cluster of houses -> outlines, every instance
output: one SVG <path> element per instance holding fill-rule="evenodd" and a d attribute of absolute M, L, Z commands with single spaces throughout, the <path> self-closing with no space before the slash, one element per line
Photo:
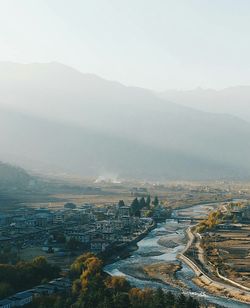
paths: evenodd
<path fill-rule="evenodd" d="M 239 203 L 235 202 L 237 203 L 228 203 L 224 210 L 224 214 L 226 214 L 225 219 L 224 217 L 224 222 L 217 225 L 216 227 L 217 229 L 226 230 L 239 230 L 242 228 L 243 224 L 250 223 L 250 204 L 247 202 Z"/>
<path fill-rule="evenodd" d="M 66 203 L 63 209 L 57 210 L 51 210 L 47 208 L 31 209 L 33 208 L 24 208 L 3 213 L 0 213 L 0 250 L 7 245 L 18 250 L 33 246 L 40 247 L 47 252 L 54 252 L 62 255 L 68 252 L 66 243 L 73 239 L 81 244 L 84 249 L 97 253 L 103 252 L 115 243 L 125 243 L 130 241 L 140 234 L 146 231 L 153 223 L 152 219 L 146 217 L 145 209 L 141 209 L 141 217 L 135 217 L 131 215 L 129 206 L 110 205 L 102 206 L 96 206 L 93 204 L 85 204 L 78 206 Z M 64 237 L 64 241 L 60 242 L 54 237 L 54 233 L 59 233 Z"/>
<path fill-rule="evenodd" d="M 21 292 L 19 292 L 5 299 L 1 300 L 0 301 L 0 308 L 4 308 L 21 307 L 26 305 L 30 303 L 34 300 L 34 298 L 45 295 L 50 295 L 58 293 L 64 293 L 71 289 L 72 283 L 70 279 L 62 277 L 63 278 L 58 278 L 51 281 L 45 284 L 40 284 L 42 285 L 37 286 L 32 289 Z"/>
<path fill-rule="evenodd" d="M 140 234 L 147 231 L 150 226 L 152 226 L 153 220 L 150 218 L 142 217 L 142 218 L 131 216 L 129 206 L 118 206 L 93 208 L 93 206 L 84 206 L 84 212 L 88 219 L 88 223 L 83 225 L 66 228 L 64 232 L 67 240 L 74 239 L 86 245 L 87 249 L 95 253 L 103 252 L 116 243 L 117 244 L 125 243 L 129 242 L 135 238 Z"/>
<path fill-rule="evenodd" d="M 237 204 L 237 202 L 234 206 L 232 203 L 229 209 L 229 213 L 239 222 L 246 222 L 246 223 L 250 222 L 250 205 L 247 201 L 247 203 Z"/>
<path fill-rule="evenodd" d="M 48 252 L 60 253 L 67 252 L 67 243 L 73 240 L 81 244 L 81 252 L 85 251 L 91 251 L 97 254 L 102 253 L 119 246 L 124 245 L 139 238 L 149 231 L 153 227 L 154 223 L 152 218 L 145 217 L 143 208 L 141 212 L 141 217 L 136 217 L 131 215 L 131 211 L 129 206 L 119 205 L 96 206 L 92 204 L 86 204 L 79 206 L 75 206 L 66 204 L 63 209 L 53 211 L 46 208 L 42 208 L 36 209 L 26 208 L 0 214 L 0 250 L 4 248 L 6 244 L 13 248 L 18 246 L 19 250 L 31 246 L 36 246 Z M 64 292 L 71 287 L 71 281 L 66 278 L 58 278 L 48 283 L 37 286 L 33 289 L 21 292 L 0 301 L 0 308 L 7 308 L 23 306 L 32 302 L 35 297 L 43 295 L 48 295 L 60 292 Z M 65 239 L 60 244 L 54 236 L 55 232 L 60 234 Z"/>

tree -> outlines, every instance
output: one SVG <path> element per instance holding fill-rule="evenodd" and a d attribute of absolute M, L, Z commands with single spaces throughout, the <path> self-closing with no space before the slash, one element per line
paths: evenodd
<path fill-rule="evenodd" d="M 186 299 L 184 295 L 182 293 L 177 299 L 176 303 L 178 308 L 186 308 Z"/>
<path fill-rule="evenodd" d="M 186 307 L 189 308 L 199 308 L 199 304 L 197 300 L 192 298 L 193 297 L 189 297 L 186 301 Z"/>
<path fill-rule="evenodd" d="M 78 257 L 73 263 L 70 268 L 70 270 L 69 274 L 71 278 L 79 278 L 81 275 L 84 269 L 86 269 L 86 265 L 85 263 L 89 258 L 94 257 L 94 254 L 89 252 Z"/>
<path fill-rule="evenodd" d="M 165 296 L 163 290 L 161 288 L 157 288 L 156 292 L 154 296 L 154 307 L 157 308 L 161 308 L 165 306 Z"/>
<path fill-rule="evenodd" d="M 155 299 L 155 291 L 154 291 L 151 289 L 144 289 L 144 290 L 137 288 L 133 288 L 128 292 L 129 296 L 131 307 L 136 308 L 146 308 L 144 307 L 150 308 L 154 308 L 155 306 L 154 297 Z"/>
<path fill-rule="evenodd" d="M 145 199 L 146 198 L 142 197 L 139 202 L 139 208 L 142 209 L 146 207 L 146 204 Z"/>
<path fill-rule="evenodd" d="M 173 294 L 169 291 L 169 292 L 166 293 L 165 298 L 165 302 L 167 306 L 173 306 L 175 302 L 175 298 Z"/>
<path fill-rule="evenodd" d="M 155 207 L 159 205 L 159 201 L 157 196 L 155 196 L 154 200 L 152 201 L 154 202 L 152 202 Z"/>
<path fill-rule="evenodd" d="M 82 295 L 80 299 L 80 303 L 85 305 L 81 305 L 81 307 L 95 307 L 100 303 L 102 302 L 105 296 L 105 287 L 103 274 L 102 269 L 102 261 L 96 257 L 89 257 L 85 262 L 85 269 L 82 274 L 80 278 L 82 287 Z"/>
<path fill-rule="evenodd" d="M 199 306 L 198 302 L 191 298 L 187 298 L 182 294 L 177 298 L 169 291 L 166 295 L 160 287 L 156 290 L 150 289 L 131 288 L 131 287 L 124 277 L 112 277 L 103 272 L 102 268 L 103 264 L 102 261 L 91 253 L 87 253 L 77 258 L 71 267 L 75 266 L 80 267 L 78 278 L 73 283 L 71 294 L 64 294 L 47 296 L 43 296 L 34 299 L 34 302 L 28 307 L 37 308 L 65 308 L 69 307 L 82 308 L 88 308 L 92 307 L 99 308 L 175 308 L 198 308 Z M 40 266 L 40 265 L 45 263 L 42 258 L 39 258 L 34 262 Z M 7 271 L 11 268 L 5 268 Z"/>
<path fill-rule="evenodd" d="M 65 204 L 64 207 L 64 208 L 69 209 L 75 209 L 76 208 L 76 204 L 72 203 L 73 202 L 69 202 Z"/>
<path fill-rule="evenodd" d="M 41 257 L 37 257 L 31 262 L 19 262 L 15 265 L 0 264 L 0 279 L 1 283 L 9 284 L 9 286 L 13 289 L 14 293 L 20 291 L 24 289 L 28 289 L 40 283 L 44 280 L 50 280 L 54 278 L 59 276 L 60 268 L 54 265 L 49 264 L 46 259 L 47 258 Z"/>
<path fill-rule="evenodd" d="M 139 202 L 137 198 L 135 198 L 132 203 L 131 206 L 131 215 L 134 216 L 140 217 L 140 206 Z"/>
<path fill-rule="evenodd" d="M 41 267 L 43 267 L 47 265 L 48 264 L 46 258 L 43 256 L 39 256 L 34 258 L 32 264 L 33 262 L 33 265 L 40 268 Z"/>
<path fill-rule="evenodd" d="M 152 217 L 153 216 L 153 212 L 150 208 L 148 211 L 147 209 L 147 213 L 146 211 L 145 217 Z"/>
<path fill-rule="evenodd" d="M 10 284 L 5 282 L 0 282 L 0 299 L 2 299 L 12 294 L 13 292 L 14 294 L 14 291 Z"/>
<path fill-rule="evenodd" d="M 81 280 L 79 279 L 75 279 L 77 280 L 74 280 L 72 287 L 72 294 L 75 295 L 79 295 L 81 290 Z"/>
<path fill-rule="evenodd" d="M 113 307 L 118 308 L 128 308 L 130 306 L 129 297 L 127 293 L 123 293 L 119 292 L 119 293 L 114 294 L 112 298 L 113 303 Z"/>
<path fill-rule="evenodd" d="M 105 282 L 106 287 L 110 289 L 112 289 L 112 291 L 116 293 L 119 292 L 128 292 L 130 288 L 130 284 L 129 283 L 124 277 L 120 277 L 112 276 L 113 277 L 108 277 Z"/>
<path fill-rule="evenodd" d="M 151 202 L 151 198 L 149 194 L 146 199 L 146 204 L 147 208 L 150 208 Z"/>
<path fill-rule="evenodd" d="M 103 284 L 101 281 L 101 279 L 102 261 L 96 257 L 89 257 L 85 262 L 85 268 L 80 278 L 81 280 L 82 288 L 87 290 L 92 288 L 95 286 L 96 288 L 99 284 L 103 286 Z"/>
<path fill-rule="evenodd" d="M 129 299 L 132 307 L 141 308 L 143 307 L 142 297 L 142 293 L 143 291 L 138 288 L 132 288 L 131 290 L 130 288 L 129 295 Z"/>
<path fill-rule="evenodd" d="M 119 200 L 118 205 L 120 207 L 126 206 L 125 205 L 125 204 L 123 200 Z"/>

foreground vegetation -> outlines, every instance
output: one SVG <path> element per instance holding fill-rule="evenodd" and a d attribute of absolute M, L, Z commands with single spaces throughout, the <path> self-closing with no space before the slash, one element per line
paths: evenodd
<path fill-rule="evenodd" d="M 65 308 L 69 307 L 80 308 L 88 308 L 92 307 L 99 308 L 179 308 L 198 308 L 199 304 L 196 300 L 190 297 L 188 298 L 183 295 L 176 296 L 169 292 L 165 294 L 160 288 L 156 290 L 148 289 L 140 289 L 131 287 L 129 283 L 122 277 L 111 277 L 102 271 L 102 261 L 90 253 L 88 253 L 77 258 L 75 262 L 73 263 L 69 274 L 73 281 L 72 289 L 68 294 L 39 297 L 28 307 L 45 308 Z"/>
<path fill-rule="evenodd" d="M 5 264 L 0 264 L 0 299 L 4 298 L 13 294 L 19 291 L 25 290 L 30 288 L 41 283 L 41 282 L 48 281 L 54 278 L 59 276 L 60 268 L 56 266 L 49 264 L 44 257 L 37 257 L 31 262 L 19 262 L 15 265 Z"/>

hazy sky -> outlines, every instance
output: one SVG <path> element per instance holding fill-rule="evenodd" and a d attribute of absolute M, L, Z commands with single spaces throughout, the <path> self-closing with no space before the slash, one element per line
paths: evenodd
<path fill-rule="evenodd" d="M 234 85 L 250 84 L 250 0 L 245 0 L 0 0 L 0 61 L 31 62 L 39 62 L 58 61 L 74 67 L 84 72 L 94 73 L 108 79 L 116 80 L 128 85 L 135 85 L 159 90 L 174 88 L 188 89 L 200 86 L 218 88 Z"/>

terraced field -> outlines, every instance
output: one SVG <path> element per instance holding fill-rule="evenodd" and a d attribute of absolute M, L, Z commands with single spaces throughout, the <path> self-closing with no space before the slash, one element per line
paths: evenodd
<path fill-rule="evenodd" d="M 230 279 L 247 287 L 250 287 L 250 224 L 244 224 L 237 230 L 222 230 L 217 230 L 214 237 L 208 237 L 208 241 L 210 239 L 210 244 L 213 248 L 213 252 L 208 257 L 208 261 L 213 263 L 219 258 L 224 265 L 222 270 L 224 276 Z"/>

